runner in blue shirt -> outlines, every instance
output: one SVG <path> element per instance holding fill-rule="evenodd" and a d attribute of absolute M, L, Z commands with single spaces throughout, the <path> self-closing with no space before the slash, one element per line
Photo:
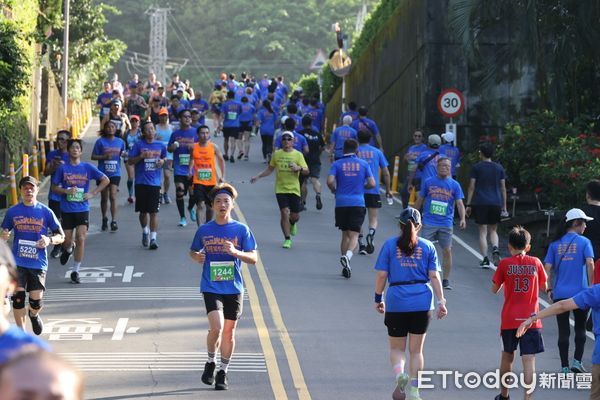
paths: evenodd
<path fill-rule="evenodd" d="M 269 100 L 264 100 L 256 116 L 256 123 L 260 125 L 260 132 L 262 145 L 263 163 L 269 163 L 273 150 L 273 139 L 278 118 L 278 114 L 273 108 Z"/>
<path fill-rule="evenodd" d="M 281 133 L 288 131 L 294 133 L 293 144 L 293 148 L 298 151 L 305 155 L 309 153 L 309 147 L 305 137 L 298 133 L 301 127 L 297 128 L 296 120 L 288 117 L 285 120 L 283 124 L 283 129 Z M 275 150 L 282 149 L 282 134 L 279 134 L 276 139 L 274 146 Z"/>
<path fill-rule="evenodd" d="M 5 241 L 9 239 L 11 231 L 14 231 L 12 251 L 17 266 L 18 282 L 13 298 L 14 317 L 17 325 L 25 331 L 25 310 L 26 292 L 29 292 L 29 318 L 31 322 L 33 332 L 37 335 L 41 335 L 43 328 L 43 323 L 39 315 L 42 305 L 42 299 L 45 289 L 45 284 L 48 261 L 46 248 L 52 244 L 56 245 L 63 243 L 65 236 L 57 218 L 48 207 L 37 201 L 37 195 L 39 191 L 39 182 L 31 176 L 25 176 L 19 181 L 19 185 L 22 201 L 7 210 L 2 225 L 2 231 L 0 238 Z M 9 261 L 4 267 L 16 264 L 10 259 L 0 256 L 0 260 Z"/>
<path fill-rule="evenodd" d="M 335 129 L 332 134 L 330 138 L 329 148 L 330 156 L 330 161 L 338 160 L 343 157 L 343 149 L 344 143 L 347 139 L 351 139 L 358 140 L 357 131 L 350 126 L 352 122 L 351 117 L 347 115 L 343 119 L 343 125 Z"/>
<path fill-rule="evenodd" d="M 182 105 L 179 97 L 174 94 L 171 98 L 171 104 L 168 108 L 169 118 L 169 122 L 173 128 L 173 130 L 179 129 L 179 123 L 180 125 L 179 117 L 179 113 L 187 108 L 183 105 Z"/>
<path fill-rule="evenodd" d="M 400 193 L 403 206 L 404 205 L 409 205 L 410 194 L 409 191 L 409 187 L 411 183 L 411 177 L 416 174 L 417 165 L 416 160 L 422 152 L 428 149 L 427 145 L 423 143 L 423 132 L 420 130 L 414 130 L 413 137 L 414 144 L 409 147 L 404 156 L 404 160 L 407 164 L 407 173 L 405 181 Z"/>
<path fill-rule="evenodd" d="M 164 203 L 169 204 L 171 203 L 171 199 L 168 193 L 170 188 L 172 171 L 173 171 L 173 153 L 168 151 L 166 160 L 162 168 L 163 172 L 162 193 L 159 199 L 160 204 Z M 159 124 L 155 125 L 156 134 L 155 139 L 156 141 L 161 142 L 167 147 L 174 128 L 168 123 L 168 111 L 164 108 L 159 111 Z"/>
<path fill-rule="evenodd" d="M 436 134 L 430 134 L 428 140 L 429 148 L 421 152 L 416 159 L 416 167 L 414 173 L 409 176 L 409 190 L 415 189 L 418 193 L 422 183 L 429 178 L 437 175 L 437 163 L 440 156 L 439 147 L 441 144 L 441 137 Z"/>
<path fill-rule="evenodd" d="M 127 152 L 132 148 L 134 143 L 141 139 L 141 135 L 140 120 L 139 116 L 134 115 L 130 117 L 131 128 L 125 133 L 124 140 Z M 127 198 L 128 203 L 133 204 L 134 202 L 134 194 L 133 190 L 134 182 L 134 167 L 127 162 L 127 158 L 125 156 L 124 160 L 127 173 L 127 178 L 128 200 Z M 168 116 L 167 112 L 164 107 L 160 112 L 164 111 L 162 120 L 166 121 Z"/>
<path fill-rule="evenodd" d="M 190 257 L 202 267 L 200 287 L 204 299 L 209 325 L 207 340 L 208 357 L 201 379 L 207 385 L 215 385 L 215 390 L 228 390 L 227 372 L 230 360 L 233 355 L 237 322 L 242 313 L 244 286 L 241 270 L 241 263 L 253 264 L 257 262 L 256 242 L 253 234 L 248 226 L 232 219 L 231 214 L 237 194 L 235 188 L 228 184 L 219 184 L 210 191 L 210 197 L 215 218 L 198 228 L 190 248 Z M 217 347 L 220 343 L 221 365 L 215 377 Z"/>
<path fill-rule="evenodd" d="M 370 145 L 378 147 L 379 149 L 383 151 L 382 139 L 377 125 L 373 120 L 367 117 L 367 107 L 361 106 L 358 111 L 359 115 L 357 119 L 352 122 L 351 127 L 355 129 L 357 132 L 363 130 L 367 130 L 371 133 L 372 137 Z"/>
<path fill-rule="evenodd" d="M 244 157 L 244 161 L 249 161 L 250 141 L 250 136 L 253 126 L 256 113 L 256 108 L 250 101 L 250 99 L 245 94 L 241 100 L 242 105 L 239 117 L 240 125 L 240 133 L 237 142 L 238 152 L 239 150 L 238 160 Z"/>
<path fill-rule="evenodd" d="M 408 207 L 398 217 L 401 229 L 401 235 L 387 240 L 380 251 L 375 267 L 377 273 L 375 281 L 375 309 L 381 314 L 385 313 L 385 324 L 388 331 L 391 361 L 397 385 L 392 398 L 420 399 L 418 392 L 418 374 L 423 368 L 424 361 L 422 351 L 426 333 L 434 309 L 433 300 L 434 292 L 437 299 L 437 319 L 444 318 L 447 314 L 446 303 L 437 270 L 438 263 L 436 249 L 430 241 L 416 236 L 422 226 L 420 213 L 415 209 Z M 409 373 L 405 372 L 407 342 L 410 340 L 410 362 Z M 389 286 L 383 302 L 383 293 L 387 282 Z M 419 349 L 417 354 L 412 349 Z"/>
<path fill-rule="evenodd" d="M 201 90 L 195 93 L 195 97 L 190 103 L 190 108 L 198 110 L 200 117 L 198 121 L 198 126 L 205 125 L 205 119 L 206 115 L 209 110 L 209 106 L 208 102 L 203 99 Z"/>
<path fill-rule="evenodd" d="M 459 183 L 450 177 L 451 161 L 447 158 L 441 157 L 437 162 L 437 175 L 423 182 L 414 206 L 417 210 L 423 208 L 423 228 L 420 233 L 422 237 L 432 241 L 437 239 L 443 250 L 443 277 L 442 284 L 445 289 L 450 290 L 449 276 L 452 268 L 452 244 L 454 209 L 456 204 L 459 215 L 459 225 L 462 230 L 466 228 L 465 210 L 463 202 L 464 195 Z"/>
<path fill-rule="evenodd" d="M 49 152 L 46 157 L 46 165 L 44 171 L 44 175 L 52 178 L 59 166 L 69 161 L 69 154 L 67 150 L 67 142 L 71 135 L 70 131 L 64 130 L 59 130 L 56 135 L 57 140 L 56 143 L 56 149 Z M 60 221 L 62 217 L 60 207 L 60 202 L 61 196 L 49 190 L 48 197 L 48 205 Z M 61 257 L 62 249 L 62 245 L 55 245 L 49 256 L 55 258 Z"/>
<path fill-rule="evenodd" d="M 455 180 L 457 175 L 457 170 L 460 166 L 461 158 L 460 150 L 454 145 L 455 138 L 455 134 L 451 132 L 447 132 L 441 135 L 444 142 L 439 148 L 440 154 L 444 155 L 451 160 L 452 165 L 451 170 L 451 175 Z"/>
<path fill-rule="evenodd" d="M 343 112 L 340 116 L 339 123 L 343 125 L 343 120 L 346 115 L 350 116 L 352 119 L 350 123 L 354 122 L 358 117 L 359 115 L 357 110 L 357 106 L 356 102 L 352 101 L 351 100 L 348 104 L 348 111 Z"/>
<path fill-rule="evenodd" d="M 357 156 L 368 163 L 371 171 L 375 179 L 376 184 L 374 188 L 367 189 L 364 196 L 368 217 L 368 233 L 366 237 L 366 246 L 362 240 L 363 236 L 361 231 L 358 238 L 359 250 L 359 254 L 372 254 L 374 251 L 374 238 L 378 224 L 378 209 L 382 207 L 380 192 L 379 175 L 380 170 L 385 187 L 385 194 L 388 202 L 393 201 L 390 189 L 390 176 L 388 168 L 389 163 L 387 161 L 384 154 L 380 150 L 373 146 L 369 145 L 371 138 L 370 132 L 364 130 L 358 132 L 358 138 L 359 146 Z"/>
<path fill-rule="evenodd" d="M 160 190 L 161 190 L 162 167 L 165 161 L 167 151 L 164 144 L 155 140 L 156 134 L 154 125 L 147 120 L 142 126 L 142 132 L 143 136 L 141 140 L 135 143 L 129 154 L 128 163 L 135 166 L 135 194 L 136 198 L 135 211 L 140 213 L 139 218 L 140 224 L 142 228 L 142 245 L 152 250 L 158 249 L 157 237 Z"/>
<path fill-rule="evenodd" d="M 80 283 L 79 272 L 84 253 L 86 238 L 89 226 L 89 200 L 107 187 L 110 182 L 109 178 L 90 163 L 81 162 L 82 142 L 78 139 L 69 139 L 67 146 L 69 153 L 69 162 L 61 165 L 53 176 L 51 190 L 60 195 L 61 199 L 62 226 L 65 232 L 65 240 L 63 244 L 63 251 L 60 258 L 61 265 L 65 265 L 75 250 L 72 271 L 70 276 L 73 283 Z M 95 190 L 90 190 L 90 181 L 97 181 L 97 186 Z M 75 244 L 73 242 L 73 234 L 76 230 Z"/>
<path fill-rule="evenodd" d="M 242 104 L 234 99 L 235 93 L 230 90 L 227 94 L 227 101 L 224 102 L 221 107 L 221 116 L 224 140 L 224 157 L 226 161 L 235 162 L 235 156 L 236 140 L 238 139 L 240 131 L 240 122 L 239 117 L 242 111 Z"/>
<path fill-rule="evenodd" d="M 592 244 L 589 239 L 583 236 L 587 221 L 594 220 L 579 209 L 575 208 L 567 212 L 564 223 L 559 226 L 553 241 L 549 247 L 544 262 L 549 283 L 547 291 L 554 302 L 570 298 L 576 296 L 592 285 L 594 266 L 594 256 Z M 582 364 L 582 360 L 586 339 L 586 330 L 587 310 L 573 310 L 575 325 L 575 351 L 573 361 L 569 369 L 569 338 L 570 334 L 569 317 L 569 312 L 562 313 L 557 315 L 558 333 L 558 344 L 561 361 L 562 372 L 567 373 L 571 371 L 578 373 L 586 372 Z"/>
<path fill-rule="evenodd" d="M 108 230 L 108 221 L 107 214 L 109 197 L 110 199 L 111 220 L 110 229 L 112 233 L 118 231 L 117 218 L 117 214 L 118 210 L 117 201 L 118 188 L 121 180 L 121 157 L 127 156 L 125 142 L 121 139 L 115 137 L 116 127 L 110 120 L 104 126 L 101 132 L 102 136 L 97 139 L 92 152 L 91 159 L 98 161 L 98 169 L 109 178 L 110 184 L 101 193 L 101 205 L 102 221 L 101 230 L 104 231 Z"/>
<path fill-rule="evenodd" d="M 355 155 L 358 149 L 358 142 L 353 139 L 347 139 L 344 143 L 342 158 L 334 162 L 331 166 L 327 180 L 327 186 L 335 196 L 335 225 L 342 231 L 341 244 L 341 256 L 340 261 L 342 268 L 342 275 L 346 278 L 350 278 L 351 274 L 350 260 L 358 243 L 358 236 L 366 214 L 364 193 L 366 189 L 374 188 L 376 183 L 368 163 Z"/>
<path fill-rule="evenodd" d="M 100 124 L 102 124 L 102 121 L 105 115 L 107 115 L 110 111 L 112 99 L 112 88 L 111 83 L 107 81 L 108 82 L 104 82 L 104 92 L 99 94 L 96 101 L 96 107 L 99 108 L 99 114 Z"/>

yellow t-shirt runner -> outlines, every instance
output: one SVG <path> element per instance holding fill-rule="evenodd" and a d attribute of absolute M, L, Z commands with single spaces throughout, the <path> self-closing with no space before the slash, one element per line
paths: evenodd
<path fill-rule="evenodd" d="M 294 149 L 289 152 L 280 149 L 274 152 L 270 162 L 270 166 L 274 167 L 276 171 L 275 190 L 275 194 L 282 194 L 287 193 L 301 196 L 299 180 L 300 171 L 294 172 L 290 167 L 290 163 L 293 163 L 304 168 L 308 168 L 303 155 L 298 151 Z"/>

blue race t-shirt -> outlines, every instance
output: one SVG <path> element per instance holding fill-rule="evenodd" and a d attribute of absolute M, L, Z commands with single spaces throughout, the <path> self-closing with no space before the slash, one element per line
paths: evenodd
<path fill-rule="evenodd" d="M 243 103 L 242 101 L 242 105 L 241 112 L 239 118 L 240 122 L 245 122 L 245 123 L 253 121 L 256 111 L 255 107 L 249 102 L 247 103 Z"/>
<path fill-rule="evenodd" d="M 197 252 L 203 249 L 206 255 L 200 285 L 200 291 L 221 294 L 244 294 L 244 288 L 241 270 L 241 260 L 228 254 L 224 250 L 224 241 L 231 241 L 237 249 L 246 252 L 256 250 L 257 246 L 254 236 L 246 225 L 234 220 L 224 225 L 219 225 L 213 220 L 199 227 L 194 237 L 190 249 Z"/>
<path fill-rule="evenodd" d="M 587 238 L 574 232 L 569 232 L 560 239 L 551 243 L 548 249 L 544 262 L 546 264 L 551 264 L 553 268 L 553 282 L 552 286 L 554 299 L 564 299 L 569 298 L 577 294 L 589 286 L 587 273 L 586 258 L 594 258 L 593 248 L 590 240 Z"/>
<path fill-rule="evenodd" d="M 56 232 L 60 230 L 60 224 L 55 214 L 46 206 L 38 201 L 35 205 L 27 206 L 21 202 L 7 210 L 2 225 L 2 229 L 14 230 L 14 236 L 12 248 L 16 263 L 20 267 L 42 270 L 46 270 L 48 266 L 48 262 L 46 248 L 37 248 L 36 242 L 41 239 L 41 235 L 51 236 L 52 232 Z"/>
<path fill-rule="evenodd" d="M 460 150 L 456 147 L 448 143 L 440 146 L 439 149 L 440 154 L 444 155 L 451 160 L 451 174 L 454 178 L 457 173 L 457 167 L 460 163 Z"/>
<path fill-rule="evenodd" d="M 351 127 L 357 131 L 357 132 L 362 131 L 366 131 L 370 132 L 372 136 L 369 144 L 372 145 L 376 144 L 375 139 L 379 134 L 379 129 L 374 121 L 366 117 L 360 117 L 360 115 L 357 119 L 352 122 Z"/>
<path fill-rule="evenodd" d="M 223 128 L 240 128 L 240 122 L 239 117 L 242 111 L 242 105 L 240 102 L 233 100 L 229 100 L 222 104 L 221 108 L 221 112 L 224 118 L 223 123 Z"/>
<path fill-rule="evenodd" d="M 420 154 L 424 151 L 428 149 L 428 145 L 422 143 L 417 145 L 416 144 L 409 147 L 409 148 L 405 154 L 407 155 L 411 155 L 414 157 L 413 159 L 408 161 L 408 171 L 411 172 L 416 170 L 416 160 Z M 415 177 L 420 177 L 420 173 L 419 176 L 415 175 Z"/>
<path fill-rule="evenodd" d="M 209 104 L 203 99 L 195 99 L 190 101 L 190 107 L 199 111 L 201 115 L 200 120 L 199 118 L 198 122 L 201 126 L 205 124 L 205 117 L 204 113 L 208 112 L 209 108 Z"/>
<path fill-rule="evenodd" d="M 364 185 L 369 177 L 374 177 L 367 162 L 359 158 L 355 155 L 349 155 L 343 157 L 332 164 L 329 173 L 330 176 L 334 176 L 336 181 L 336 191 L 335 195 L 336 203 L 336 207 L 365 207 L 364 195 L 365 191 Z"/>
<path fill-rule="evenodd" d="M 89 202 L 84 196 L 89 190 L 90 181 L 102 179 L 106 175 L 100 171 L 92 164 L 85 162 L 81 162 L 76 165 L 68 163 L 61 165 L 52 178 L 52 184 L 62 187 L 64 189 L 77 187 L 77 192 L 74 194 L 67 194 L 61 195 L 60 206 L 61 212 L 72 213 L 89 211 Z"/>
<path fill-rule="evenodd" d="M 499 164 L 494 162 L 480 161 L 473 166 L 469 177 L 476 180 L 475 185 L 474 195 L 471 202 L 476 205 L 486 205 L 503 206 L 502 196 L 501 192 L 500 181 L 505 179 L 505 169 Z"/>
<path fill-rule="evenodd" d="M 62 152 L 60 151 L 62 150 L 58 149 L 49 152 L 46 159 L 49 161 L 54 159 L 60 157 L 61 159 L 64 163 L 68 163 L 70 159 L 69 153 L 65 151 L 66 152 Z M 51 189 L 48 196 L 49 200 L 58 201 L 60 201 L 61 197 L 61 195 L 53 192 Z M 52 175 L 51 179 L 52 181 L 52 176 L 53 178 L 57 171 L 57 169 Z"/>
<path fill-rule="evenodd" d="M 388 273 L 388 283 L 415 281 L 422 281 L 429 282 L 429 271 L 436 271 L 438 263 L 436 249 L 430 241 L 418 237 L 418 244 L 411 256 L 404 255 L 397 246 L 398 237 L 392 237 L 385 242 L 381 249 L 374 268 Z M 429 283 L 414 283 L 393 286 L 389 287 L 386 293 L 386 312 L 409 312 L 433 310 L 433 292 Z"/>
<path fill-rule="evenodd" d="M 340 117 L 339 123 L 342 124 L 343 122 L 343 118 L 347 115 L 351 117 L 353 122 L 357 119 L 358 119 L 359 115 L 358 111 L 354 111 L 350 110 L 349 111 L 343 112 Z"/>
<path fill-rule="evenodd" d="M 121 176 L 121 154 L 125 149 L 125 143 L 122 139 L 114 137 L 111 140 L 105 137 L 101 137 L 97 139 L 92 152 L 93 155 L 110 155 L 109 160 L 98 160 L 98 169 L 110 178 L 114 176 Z"/>
<path fill-rule="evenodd" d="M 331 137 L 330 142 L 334 144 L 334 151 L 335 149 L 334 157 L 337 159 L 343 157 L 343 146 L 346 139 L 353 139 L 357 140 L 357 131 L 349 126 L 344 125 L 335 129 Z"/>
<path fill-rule="evenodd" d="M 600 364 L 600 341 L 598 336 L 600 335 L 600 285 L 598 284 L 590 288 L 586 288 L 586 289 L 573 296 L 573 300 L 578 307 L 585 310 L 590 308 L 592 309 L 593 331 L 595 338 L 595 343 L 592 358 L 592 363 L 597 365 Z"/>
<path fill-rule="evenodd" d="M 308 107 L 306 114 L 310 115 L 312 120 L 312 127 L 315 131 L 320 132 L 321 132 L 321 128 L 323 123 L 323 114 L 320 108 L 311 106 Z"/>
<path fill-rule="evenodd" d="M 298 151 L 304 154 L 304 147 L 309 145 L 306 139 L 303 135 L 302 135 L 296 132 L 294 132 L 293 144 L 293 148 Z M 278 135 L 275 141 L 275 148 L 277 149 L 281 149 L 282 147 L 282 135 Z"/>
<path fill-rule="evenodd" d="M 134 144 L 133 148 L 129 151 L 129 157 L 136 157 L 145 152 L 149 152 L 149 157 L 142 160 L 135 164 L 135 185 L 139 184 L 153 186 L 161 186 L 162 178 L 162 168 L 156 166 L 157 160 L 166 158 L 166 148 L 163 143 L 156 141 L 149 143 L 144 139 L 142 139 Z"/>
<path fill-rule="evenodd" d="M 450 228 L 453 226 L 454 208 L 455 201 L 463 199 L 464 195 L 461 186 L 457 181 L 450 177 L 443 179 L 436 176 L 424 181 L 421 186 L 419 196 L 424 199 L 423 212 L 423 225 L 438 227 L 446 227 Z"/>
<path fill-rule="evenodd" d="M 188 176 L 188 174 L 191 156 L 191 148 L 198 140 L 196 129 L 191 127 L 185 130 L 179 129 L 173 132 L 168 142 L 169 147 L 176 141 L 179 143 L 179 147 L 173 151 L 173 155 L 174 175 Z"/>
<path fill-rule="evenodd" d="M 439 150 L 429 148 L 420 153 L 420 154 L 415 161 L 417 166 L 415 178 L 419 178 L 423 181 L 433 177 L 437 176 L 437 162 L 440 156 Z M 426 163 L 425 162 L 433 153 L 438 153 L 433 157 Z M 423 165 L 422 169 L 419 168 L 419 165 Z"/>
<path fill-rule="evenodd" d="M 112 93 L 108 93 L 104 92 L 97 97 L 96 104 L 101 106 L 99 114 L 99 117 L 102 118 L 110 112 L 110 109 L 112 101 Z"/>
<path fill-rule="evenodd" d="M 24 331 L 15 325 L 10 325 L 8 329 L 3 333 L 0 334 L 0 365 L 6 363 L 9 359 L 20 351 L 24 347 L 29 346 L 33 346 L 49 352 L 53 349 L 43 340 Z"/>
<path fill-rule="evenodd" d="M 379 169 L 387 168 L 389 164 L 388 163 L 384 155 L 380 150 L 373 146 L 366 144 L 361 144 L 358 149 L 357 153 L 358 157 L 366 161 L 369 165 L 371 171 L 374 177 L 379 177 Z M 379 179 L 375 178 L 376 185 L 375 188 L 365 190 L 365 194 L 374 194 L 379 195 L 380 185 Z"/>
<path fill-rule="evenodd" d="M 275 125 L 278 117 L 276 112 L 269 112 L 266 108 L 262 107 L 258 112 L 256 118 L 260 124 L 260 134 L 263 135 L 273 136 L 275 132 Z"/>

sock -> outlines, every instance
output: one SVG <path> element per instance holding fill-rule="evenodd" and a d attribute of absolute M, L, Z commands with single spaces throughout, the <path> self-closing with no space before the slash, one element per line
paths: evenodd
<path fill-rule="evenodd" d="M 216 359 L 216 353 L 214 352 L 208 352 L 208 357 L 207 362 L 211 363 L 215 363 Z"/>
<path fill-rule="evenodd" d="M 363 240 L 363 235 L 361 234 L 359 234 L 358 241 L 359 245 L 362 246 L 364 245 Z"/>
<path fill-rule="evenodd" d="M 77 272 L 79 272 L 81 264 L 81 262 L 77 262 L 75 261 L 74 260 L 73 265 L 72 271 Z"/>
<path fill-rule="evenodd" d="M 374 236 L 376 231 L 377 230 L 373 228 L 369 228 L 369 236 L 370 234 L 373 238 Z"/>
<path fill-rule="evenodd" d="M 157 236 L 157 232 L 150 232 L 150 239 L 152 240 L 156 240 Z"/>
<path fill-rule="evenodd" d="M 185 218 L 185 214 L 184 209 L 185 208 L 184 203 L 184 199 L 182 198 L 177 198 L 176 200 L 176 204 L 179 212 L 180 218 Z"/>
<path fill-rule="evenodd" d="M 128 192 L 130 197 L 133 197 L 133 180 L 127 180 L 127 186 Z"/>
<path fill-rule="evenodd" d="M 404 373 L 404 363 L 398 363 L 393 367 L 393 371 L 396 379 L 398 379 L 399 376 Z"/>
<path fill-rule="evenodd" d="M 292 238 L 289 236 L 285 236 L 285 240 L 289 240 Z"/>
<path fill-rule="evenodd" d="M 144 226 L 142 230 L 143 230 L 143 233 L 148 234 L 150 233 L 149 227 L 148 226 Z"/>
<path fill-rule="evenodd" d="M 228 359 L 221 357 L 221 363 L 220 370 L 223 370 L 226 374 L 229 366 L 230 359 Z"/>
<path fill-rule="evenodd" d="M 347 256 L 348 260 L 352 260 L 351 259 L 353 255 L 353 252 L 349 250 L 347 250 L 346 254 L 346 258 Z"/>

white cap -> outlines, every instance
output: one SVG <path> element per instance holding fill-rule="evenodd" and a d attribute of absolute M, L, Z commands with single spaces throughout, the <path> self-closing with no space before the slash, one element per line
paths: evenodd
<path fill-rule="evenodd" d="M 441 136 L 446 142 L 451 143 L 449 142 L 454 142 L 455 138 L 455 134 L 452 132 L 446 132 L 441 135 Z"/>
<path fill-rule="evenodd" d="M 566 214 L 566 222 L 573 220 L 579 219 L 583 219 L 587 221 L 593 220 L 594 218 L 587 216 L 582 210 L 577 208 L 574 208 L 569 210 Z"/>
<path fill-rule="evenodd" d="M 435 134 L 431 134 L 428 138 L 428 142 L 430 146 L 440 146 L 441 144 L 441 139 L 439 135 Z"/>
<path fill-rule="evenodd" d="M 289 117 L 287 115 L 283 115 L 285 116 L 282 116 L 280 121 L 281 121 L 282 124 L 286 123 L 285 122 Z"/>
<path fill-rule="evenodd" d="M 284 131 L 281 135 L 281 137 L 286 136 L 286 135 L 288 136 L 292 136 L 290 137 L 294 138 L 294 134 L 290 131 Z"/>
<path fill-rule="evenodd" d="M 349 125 L 351 124 L 353 120 L 352 121 L 352 116 L 348 115 L 345 115 L 342 121 L 344 125 Z"/>

